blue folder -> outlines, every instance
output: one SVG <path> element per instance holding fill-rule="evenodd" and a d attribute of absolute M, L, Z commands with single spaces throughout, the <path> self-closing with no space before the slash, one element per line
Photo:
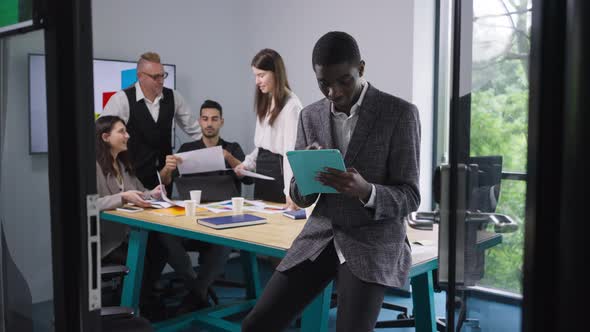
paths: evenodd
<path fill-rule="evenodd" d="M 235 215 L 215 217 L 206 218 L 198 219 L 197 222 L 202 225 L 217 229 L 231 228 L 236 227 L 253 225 L 266 223 L 266 220 L 264 218 L 249 214 L 241 214 L 239 215 Z"/>
<path fill-rule="evenodd" d="M 318 173 L 328 167 L 344 171 L 346 170 L 342 156 L 339 150 L 335 149 L 325 149 L 321 150 L 305 150 L 287 151 L 287 157 L 292 170 L 299 190 L 302 195 L 307 195 L 315 193 L 338 193 L 334 188 L 324 185 L 315 179 Z"/>

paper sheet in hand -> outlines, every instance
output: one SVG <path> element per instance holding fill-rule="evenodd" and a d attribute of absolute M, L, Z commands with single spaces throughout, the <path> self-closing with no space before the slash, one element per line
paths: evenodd
<path fill-rule="evenodd" d="M 275 178 L 268 176 L 245 170 L 241 170 L 242 174 L 245 176 L 262 179 L 267 180 L 275 180 Z"/>
<path fill-rule="evenodd" d="M 150 203 L 151 207 L 158 209 L 164 208 L 168 208 L 176 206 L 183 207 L 184 209 L 184 201 L 174 200 L 170 200 L 170 199 L 166 197 L 161 197 L 164 199 L 160 200 L 149 200 L 146 202 Z"/>
<path fill-rule="evenodd" d="M 179 206 L 184 207 L 184 201 L 174 201 L 169 198 L 166 195 L 166 191 L 162 191 L 162 198 L 161 200 L 157 200 L 153 199 L 148 201 L 153 208 L 159 209 L 163 209 L 168 208 L 172 206 Z"/>
<path fill-rule="evenodd" d="M 185 152 L 175 154 L 175 156 L 182 158 L 182 162 L 177 165 L 180 174 L 185 174 L 200 173 L 221 170 L 226 170 L 225 161 L 223 155 L 223 151 L 221 146 L 212 147 Z"/>
<path fill-rule="evenodd" d="M 299 190 L 302 195 L 307 195 L 315 193 L 338 193 L 334 188 L 324 185 L 315 179 L 318 173 L 328 167 L 344 171 L 346 169 L 344 163 L 342 156 L 339 150 L 333 149 L 325 149 L 323 150 L 300 150 L 287 152 L 287 157 L 291 167 Z"/>
<path fill-rule="evenodd" d="M 161 200 L 149 200 L 150 203 L 153 208 L 169 208 L 173 206 L 179 206 L 184 207 L 184 202 L 182 201 L 173 201 L 171 200 L 167 197 L 165 188 L 162 183 L 161 178 L 161 177 L 158 171 L 156 171 L 157 176 L 159 183 L 160 188 L 161 186 Z"/>

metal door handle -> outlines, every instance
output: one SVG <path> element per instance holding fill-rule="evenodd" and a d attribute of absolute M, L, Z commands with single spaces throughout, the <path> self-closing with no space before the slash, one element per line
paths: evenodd
<path fill-rule="evenodd" d="M 509 216 L 504 214 L 494 213 L 468 212 L 467 211 L 465 222 L 473 222 L 485 224 L 492 221 L 494 225 L 494 231 L 497 233 L 510 233 L 515 232 L 518 228 L 518 224 Z M 433 223 L 439 223 L 439 214 L 437 210 L 432 212 L 411 212 L 406 218 L 409 226 L 415 229 L 422 230 L 433 230 Z"/>
<path fill-rule="evenodd" d="M 434 212 L 413 212 L 409 214 L 406 218 L 409 226 L 415 229 L 422 230 L 433 230 L 433 224 L 439 222 L 438 212 L 432 211 Z"/>
<path fill-rule="evenodd" d="M 475 222 L 484 223 L 493 222 L 494 226 L 494 231 L 497 233 L 510 233 L 515 232 L 518 228 L 518 224 L 509 216 L 504 214 L 494 213 L 470 212 L 468 210 L 466 217 L 466 222 Z"/>

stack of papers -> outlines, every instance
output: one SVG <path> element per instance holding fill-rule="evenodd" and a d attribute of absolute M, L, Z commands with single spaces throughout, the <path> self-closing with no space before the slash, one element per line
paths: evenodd
<path fill-rule="evenodd" d="M 233 209 L 232 200 L 227 200 L 225 201 L 216 202 L 205 205 L 201 205 L 205 208 L 214 213 L 218 213 L 232 211 Z M 263 202 L 247 200 L 244 200 L 244 210 L 245 210 L 251 207 L 264 207 L 265 204 Z"/>
<path fill-rule="evenodd" d="M 288 211 L 282 206 L 270 205 L 260 201 L 245 200 L 243 210 L 246 211 L 263 213 L 270 214 L 282 213 Z M 232 201 L 227 199 L 226 201 L 216 202 L 201 206 L 214 213 L 229 212 L 233 210 Z"/>
<path fill-rule="evenodd" d="M 271 214 L 276 214 L 284 212 L 288 210 L 283 206 L 278 206 L 265 204 L 263 207 L 255 207 L 245 208 L 245 210 L 262 213 Z"/>
<path fill-rule="evenodd" d="M 153 213 L 160 216 L 170 216 L 174 217 L 179 216 L 184 216 L 185 214 L 185 208 L 180 206 L 171 206 L 173 207 L 150 210 L 147 212 Z M 196 207 L 196 213 L 199 213 L 208 212 L 208 210 L 204 208 L 200 207 Z"/>
<path fill-rule="evenodd" d="M 146 202 L 150 203 L 151 207 L 156 209 L 160 209 L 173 207 L 176 206 L 184 208 L 184 201 L 172 200 L 168 199 L 164 194 L 162 198 L 165 200 L 149 200 Z"/>

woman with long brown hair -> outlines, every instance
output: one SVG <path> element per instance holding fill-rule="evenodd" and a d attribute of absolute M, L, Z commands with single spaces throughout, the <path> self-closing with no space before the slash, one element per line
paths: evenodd
<path fill-rule="evenodd" d="M 146 189 L 134 174 L 127 156 L 127 143 L 130 137 L 126 130 L 126 127 L 122 119 L 116 116 L 104 116 L 97 119 L 95 124 L 97 187 L 98 195 L 97 206 L 99 211 L 115 209 L 129 203 L 142 207 L 149 207 L 150 205 L 146 200 L 152 198 L 161 199 L 161 185 L 150 191 Z M 101 224 L 101 249 L 102 257 L 106 256 L 121 245 L 125 241 L 128 230 L 126 225 L 107 222 Z"/>
<path fill-rule="evenodd" d="M 291 91 L 288 81 L 284 63 L 279 53 L 271 49 L 263 49 L 256 54 L 251 63 L 256 85 L 254 105 L 257 116 L 254 141 L 255 149 L 247 155 L 245 161 L 235 168 L 236 174 L 241 175 L 241 169 L 254 170 L 258 173 L 274 177 L 274 181 L 256 179 L 254 198 L 277 202 L 286 202 L 289 209 L 297 209 L 296 205 L 292 202 L 289 196 L 289 187 L 292 176 L 292 171 L 286 157 L 286 152 L 294 149 L 296 139 L 297 123 L 302 106 L 297 96 Z"/>

